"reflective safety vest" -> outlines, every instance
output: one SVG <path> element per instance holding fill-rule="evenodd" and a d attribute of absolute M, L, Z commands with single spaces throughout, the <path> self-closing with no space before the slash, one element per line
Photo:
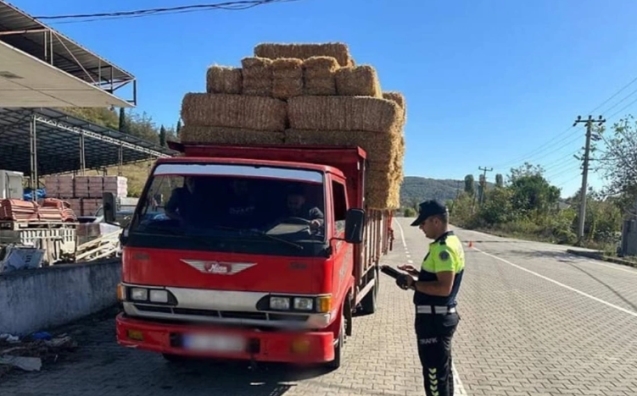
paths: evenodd
<path fill-rule="evenodd" d="M 415 290 L 413 302 L 417 305 L 429 305 L 454 307 L 457 303 L 456 298 L 461 284 L 465 266 L 465 259 L 464 250 L 461 242 L 457 236 L 451 230 L 434 240 L 429 246 L 429 251 L 423 260 L 418 280 L 424 282 L 437 280 L 437 273 L 451 271 L 455 273 L 454 283 L 450 295 L 446 297 L 429 295 Z"/>

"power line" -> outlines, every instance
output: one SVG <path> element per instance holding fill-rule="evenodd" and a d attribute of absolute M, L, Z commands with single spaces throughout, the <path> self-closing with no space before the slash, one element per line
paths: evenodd
<path fill-rule="evenodd" d="M 125 11 L 77 14 L 36 16 L 35 19 L 44 20 L 73 20 L 61 23 L 75 23 L 128 18 L 142 17 L 190 12 L 194 12 L 216 10 L 225 10 L 230 11 L 245 10 L 259 6 L 277 3 L 292 2 L 300 0 L 237 0 L 206 4 L 200 4 L 180 6 L 145 9 Z"/>
<path fill-rule="evenodd" d="M 568 132 L 575 128 L 575 126 L 571 126 L 566 129 L 535 149 L 528 152 L 522 156 L 510 161 L 504 162 L 496 166 L 497 169 L 509 165 L 513 165 L 521 161 L 526 160 L 532 157 L 537 153 L 541 153 L 543 148 L 551 145 L 552 144 L 557 144 L 577 134 L 579 136 L 578 132 L 584 129 L 583 127 L 579 128 L 568 134 Z M 635 77 L 612 95 L 587 113 L 591 113 L 596 111 L 609 102 L 637 81 L 637 77 Z M 637 93 L 637 88 L 605 111 L 606 112 L 614 108 L 627 99 Z M 560 141 L 553 142 L 563 136 L 564 136 Z"/>

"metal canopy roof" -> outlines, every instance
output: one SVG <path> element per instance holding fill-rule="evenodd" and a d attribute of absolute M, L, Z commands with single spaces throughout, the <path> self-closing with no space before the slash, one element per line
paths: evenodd
<path fill-rule="evenodd" d="M 0 107 L 24 108 L 49 107 L 132 107 L 129 103 L 103 90 L 55 68 L 52 66 L 0 41 Z"/>
<path fill-rule="evenodd" d="M 44 61 L 61 70 L 91 84 L 106 85 L 105 89 L 113 91 L 136 79 L 133 75 L 83 47 L 69 38 L 54 30 L 7 2 L 0 0 L 0 40 Z"/>
<path fill-rule="evenodd" d="M 169 157 L 176 153 L 168 149 L 160 147 L 142 139 L 90 123 L 57 110 L 49 109 L 0 109 L 0 169 L 24 172 L 26 176 L 31 174 L 31 145 L 30 130 L 34 117 L 36 128 L 37 176 L 50 174 L 70 172 L 81 168 L 80 144 L 82 135 L 84 136 L 84 157 L 86 169 L 98 169 L 119 164 L 121 153 L 122 163 L 129 163 L 147 160 L 154 157 Z"/>

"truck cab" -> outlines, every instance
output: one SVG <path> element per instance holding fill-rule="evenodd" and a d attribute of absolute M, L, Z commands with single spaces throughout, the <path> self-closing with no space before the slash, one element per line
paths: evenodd
<path fill-rule="evenodd" d="M 361 274 L 356 257 L 363 257 L 362 250 L 356 248 L 364 239 L 365 213 L 362 209 L 360 180 L 347 180 L 353 176 L 334 166 L 311 162 L 242 158 L 228 154 L 228 157 L 188 156 L 157 160 L 130 224 L 122 233 L 122 282 L 117 292 L 124 308 L 116 320 L 118 342 L 124 346 L 160 352 L 170 359 L 180 356 L 203 356 L 266 361 L 339 364 L 343 341 L 359 289 L 356 278 Z M 147 212 L 159 210 L 151 198 L 160 194 L 169 198 L 163 207 L 163 216 L 147 216 Z"/>

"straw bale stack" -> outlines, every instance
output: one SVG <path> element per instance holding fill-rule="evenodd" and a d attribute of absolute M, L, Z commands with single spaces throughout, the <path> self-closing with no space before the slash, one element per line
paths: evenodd
<path fill-rule="evenodd" d="M 334 58 L 338 63 L 338 65 L 344 67 L 349 66 L 353 66 L 354 62 L 349 52 L 348 46 L 343 43 L 304 44 L 290 44 L 268 43 L 262 43 L 254 47 L 254 55 L 258 57 L 273 59 L 284 58 L 297 58 L 303 60 L 318 56 Z"/>
<path fill-rule="evenodd" d="M 187 93 L 182 101 L 181 117 L 185 125 L 225 127 L 270 131 L 284 131 L 287 123 L 286 108 L 286 102 L 271 98 L 256 96 L 221 94 L 195 93 Z"/>
<path fill-rule="evenodd" d="M 242 91 L 244 95 L 264 96 L 268 97 L 272 96 L 273 82 L 273 74 L 272 65 L 273 61 L 271 59 L 256 57 L 248 57 L 241 60 L 242 68 L 243 82 Z"/>
<path fill-rule="evenodd" d="M 206 78 L 206 93 L 225 94 L 241 94 L 242 88 L 242 70 L 239 68 L 214 65 L 208 68 Z"/>
<path fill-rule="evenodd" d="M 239 146 L 262 145 L 280 145 L 284 143 L 285 133 L 281 131 L 267 131 L 246 129 L 185 125 L 180 131 L 180 138 L 182 143 L 198 144 L 241 145 Z"/>
<path fill-rule="evenodd" d="M 373 67 L 366 65 L 361 66 L 347 67 L 340 68 L 335 74 L 335 78 L 337 94 L 343 96 L 367 96 L 371 97 L 382 98 L 382 92 L 376 71 Z"/>
<path fill-rule="evenodd" d="M 339 67 L 337 60 L 333 57 L 321 56 L 307 58 L 303 63 L 304 95 L 337 95 L 335 75 Z"/>
<path fill-rule="evenodd" d="M 366 196 L 366 203 L 368 207 L 376 209 L 394 209 L 400 207 L 399 190 L 404 177 L 402 164 L 404 153 L 404 139 L 400 133 L 377 133 L 366 131 L 345 131 L 305 130 L 287 129 L 285 133 L 285 145 L 301 146 L 314 145 L 320 146 L 361 147 L 367 152 L 368 164 Z"/>
<path fill-rule="evenodd" d="M 207 70 L 206 93 L 187 93 L 183 99 L 181 141 L 187 143 L 254 146 L 265 145 L 339 146 L 362 147 L 367 153 L 368 166 L 367 171 L 366 206 L 373 209 L 397 209 L 400 204 L 399 189 L 404 178 L 403 161 L 405 150 L 404 128 L 406 121 L 406 105 L 404 96 L 398 92 L 383 92 L 376 70 L 370 65 L 355 66 L 347 45 L 340 43 L 316 44 L 285 44 L 265 43 L 254 47 L 254 55 L 241 60 L 241 67 L 212 66 Z"/>
<path fill-rule="evenodd" d="M 272 64 L 273 82 L 272 94 L 274 98 L 281 99 L 287 99 L 293 97 L 303 95 L 303 60 L 296 58 L 281 58 L 273 60 Z"/>
<path fill-rule="evenodd" d="M 288 115 L 291 129 L 318 130 L 363 131 L 393 133 L 400 129 L 402 125 L 403 111 L 395 102 L 389 100 L 362 96 L 353 97 L 339 96 L 300 96 L 288 100 Z"/>

